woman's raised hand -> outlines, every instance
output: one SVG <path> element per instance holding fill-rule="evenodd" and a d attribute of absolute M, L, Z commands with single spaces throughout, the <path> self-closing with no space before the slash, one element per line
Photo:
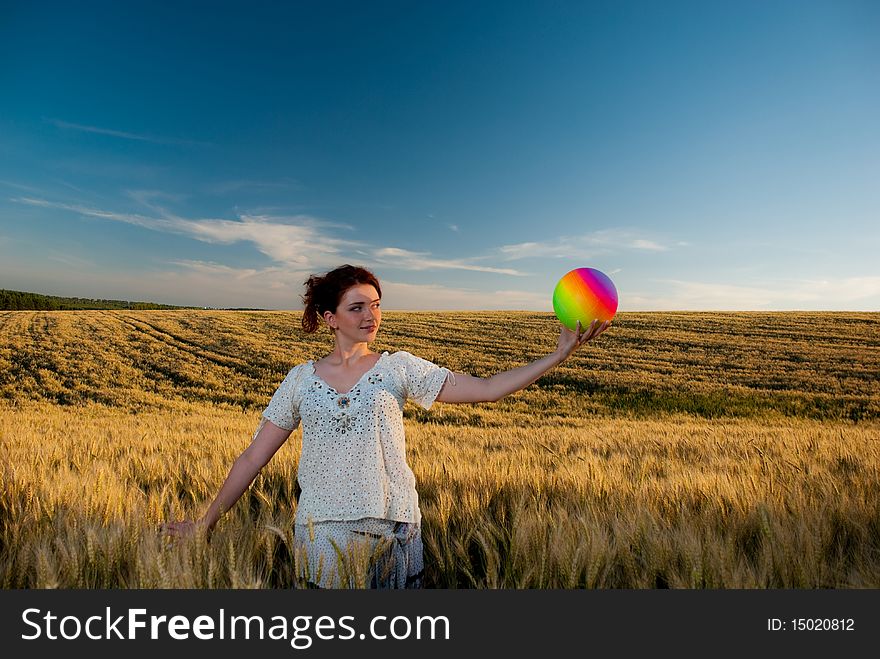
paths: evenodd
<path fill-rule="evenodd" d="M 561 356 L 563 360 L 568 358 L 576 349 L 585 343 L 596 338 L 611 326 L 611 320 L 600 322 L 594 319 L 587 330 L 583 332 L 580 321 L 577 321 L 576 331 L 573 331 L 564 326 L 562 326 L 557 348 L 557 353 Z"/>

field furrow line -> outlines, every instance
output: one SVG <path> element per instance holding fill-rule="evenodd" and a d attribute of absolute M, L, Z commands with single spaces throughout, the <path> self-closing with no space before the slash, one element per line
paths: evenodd
<path fill-rule="evenodd" d="M 181 351 L 199 359 L 204 360 L 219 366 L 239 371 L 245 370 L 246 364 L 244 358 L 227 353 L 210 351 L 205 345 L 178 335 L 145 320 L 129 317 L 123 317 L 125 323 L 140 332 L 163 344 Z"/>

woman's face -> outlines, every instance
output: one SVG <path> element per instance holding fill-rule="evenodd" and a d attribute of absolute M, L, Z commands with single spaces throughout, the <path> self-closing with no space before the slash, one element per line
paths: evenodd
<path fill-rule="evenodd" d="M 370 342 L 375 339 L 381 320 L 380 298 L 374 286 L 367 284 L 358 284 L 346 290 L 341 299 L 335 314 L 325 315 L 331 327 L 337 329 L 337 337 L 341 333 L 354 342 Z"/>

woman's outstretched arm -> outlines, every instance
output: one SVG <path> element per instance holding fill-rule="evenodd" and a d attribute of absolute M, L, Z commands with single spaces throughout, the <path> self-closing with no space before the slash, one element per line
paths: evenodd
<path fill-rule="evenodd" d="M 552 368 L 566 360 L 578 347 L 602 334 L 611 325 L 610 321 L 600 323 L 593 321 L 588 329 L 582 333 L 579 321 L 577 331 L 572 331 L 562 327 L 556 351 L 551 354 L 523 366 L 496 374 L 488 378 L 480 378 L 456 372 L 453 377 L 448 378 L 436 399 L 440 402 L 455 403 L 494 402 L 531 384 Z"/>
<path fill-rule="evenodd" d="M 209 534 L 223 514 L 235 504 L 253 481 L 261 469 L 265 466 L 287 439 L 292 431 L 281 428 L 267 421 L 252 442 L 235 461 L 218 494 L 202 518 L 195 522 L 187 520 L 171 522 L 162 526 L 163 530 L 170 536 L 179 536 L 191 534 L 199 526 L 203 526 Z"/>

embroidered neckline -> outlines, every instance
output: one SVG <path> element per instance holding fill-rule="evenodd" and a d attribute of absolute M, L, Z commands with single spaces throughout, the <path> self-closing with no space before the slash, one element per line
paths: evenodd
<path fill-rule="evenodd" d="M 350 403 L 351 394 L 360 386 L 363 380 L 377 368 L 382 361 L 389 353 L 386 351 L 379 355 L 379 357 L 372 367 L 363 373 L 354 385 L 347 392 L 340 392 L 326 382 L 322 377 L 317 374 L 313 360 L 307 360 L 312 370 L 312 377 L 333 392 L 338 397 L 337 404 L 342 408 L 348 407 Z M 344 399 L 346 402 L 342 402 Z"/>

